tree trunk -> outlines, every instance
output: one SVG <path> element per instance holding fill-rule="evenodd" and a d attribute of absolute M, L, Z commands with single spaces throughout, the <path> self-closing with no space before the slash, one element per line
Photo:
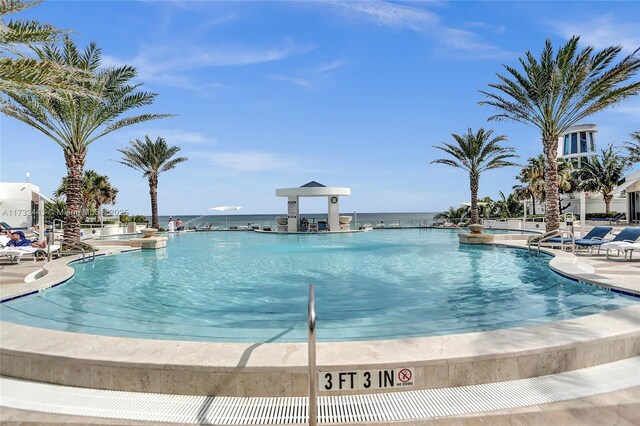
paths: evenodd
<path fill-rule="evenodd" d="M 558 138 L 543 136 L 545 167 L 545 184 L 546 206 L 545 219 L 547 232 L 559 229 L 560 225 L 559 198 L 559 192 L 557 164 L 557 156 Z"/>
<path fill-rule="evenodd" d="M 149 190 L 151 202 L 152 220 L 152 225 L 151 227 L 159 230 L 160 228 L 158 214 L 157 191 L 157 177 L 151 175 L 148 179 L 149 186 Z"/>
<path fill-rule="evenodd" d="M 603 198 L 605 203 L 605 213 L 608 214 L 610 213 L 610 204 L 612 200 L 613 196 L 612 194 L 603 194 Z"/>
<path fill-rule="evenodd" d="M 535 197 L 536 196 L 532 195 L 532 215 L 536 215 L 536 208 Z"/>
<path fill-rule="evenodd" d="M 83 175 L 83 170 L 85 162 L 85 153 L 65 154 L 65 160 L 67 168 L 66 208 L 64 227 L 63 234 L 64 238 L 77 242 L 80 242 L 80 222 L 83 214 L 82 210 L 83 206 L 83 195 L 82 191 Z"/>
<path fill-rule="evenodd" d="M 479 176 L 475 174 L 471 173 L 470 176 L 470 181 L 471 203 L 471 224 L 475 224 L 479 223 L 478 205 L 478 201 L 477 197 L 479 185 Z"/>

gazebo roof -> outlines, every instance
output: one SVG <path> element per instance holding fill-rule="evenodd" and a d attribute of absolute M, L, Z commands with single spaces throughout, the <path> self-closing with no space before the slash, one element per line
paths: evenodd
<path fill-rule="evenodd" d="M 301 187 L 276 189 L 276 196 L 289 197 L 287 196 L 309 197 L 332 196 L 347 196 L 351 195 L 351 189 L 342 187 L 328 187 L 315 181 L 311 181 Z"/>
<path fill-rule="evenodd" d="M 308 187 L 326 187 L 326 185 L 324 185 L 315 181 L 311 181 L 306 184 L 302 185 L 301 188 Z"/>

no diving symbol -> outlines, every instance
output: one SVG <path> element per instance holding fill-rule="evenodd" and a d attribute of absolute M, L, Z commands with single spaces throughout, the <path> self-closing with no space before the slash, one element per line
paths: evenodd
<path fill-rule="evenodd" d="M 412 376 L 412 374 L 410 370 L 405 368 L 405 369 L 400 370 L 398 374 L 398 379 L 401 382 L 405 383 L 411 380 Z"/>

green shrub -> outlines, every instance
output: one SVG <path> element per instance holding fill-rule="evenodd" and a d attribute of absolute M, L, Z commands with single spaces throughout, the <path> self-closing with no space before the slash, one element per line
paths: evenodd
<path fill-rule="evenodd" d="M 608 218 L 613 217 L 622 212 L 611 211 L 610 213 L 588 213 L 586 214 L 586 218 L 587 220 L 595 218 Z M 624 216 L 622 217 L 623 221 L 626 217 L 626 214 L 623 213 Z"/>
<path fill-rule="evenodd" d="M 145 224 L 149 222 L 148 218 L 146 216 L 142 215 L 136 215 L 130 216 L 126 213 L 122 213 L 119 217 L 119 221 L 124 224 L 127 224 L 131 222 L 135 222 L 137 224 Z"/>
<path fill-rule="evenodd" d="M 134 222 L 137 224 L 145 224 L 149 222 L 148 218 L 146 216 L 142 215 L 134 215 L 135 216 L 131 216 L 129 219 L 130 222 Z"/>

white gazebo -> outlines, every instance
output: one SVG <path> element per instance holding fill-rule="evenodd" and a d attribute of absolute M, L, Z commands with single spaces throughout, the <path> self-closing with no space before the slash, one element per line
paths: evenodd
<path fill-rule="evenodd" d="M 299 222 L 299 197 L 327 197 L 328 207 L 328 225 L 329 231 L 340 231 L 339 204 L 339 196 L 351 196 L 351 189 L 342 187 L 328 187 L 315 181 L 312 181 L 300 187 L 276 189 L 276 196 L 288 198 L 288 211 L 287 232 L 298 232 Z"/>

